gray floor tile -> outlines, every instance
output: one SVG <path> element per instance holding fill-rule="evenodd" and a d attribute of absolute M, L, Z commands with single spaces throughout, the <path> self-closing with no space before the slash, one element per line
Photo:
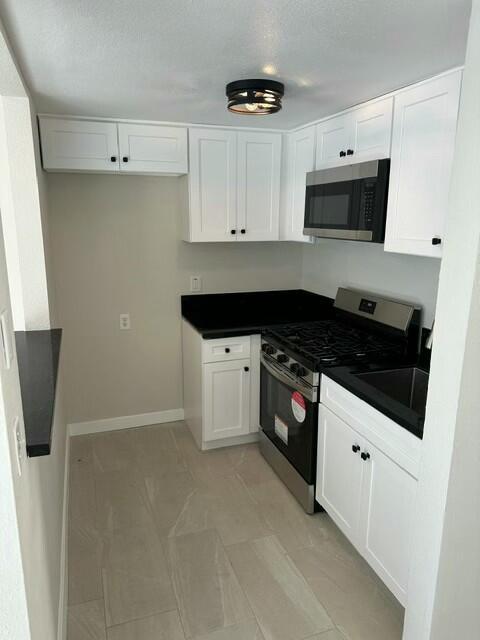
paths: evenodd
<path fill-rule="evenodd" d="M 186 636 L 190 637 L 232 625 L 251 618 L 252 613 L 226 555 L 217 532 L 213 529 L 202 532 L 169 538 L 167 544 L 170 570 L 172 574 L 176 596 Z"/>
<path fill-rule="evenodd" d="M 258 625 L 255 620 L 251 620 L 214 631 L 210 633 L 200 635 L 195 637 L 194 640 L 264 640 L 263 636 Z"/>
<path fill-rule="evenodd" d="M 153 527 L 125 529 L 105 534 L 104 549 L 102 561 L 102 570 L 107 626 L 112 626 L 177 608 L 176 603 L 162 547 L 157 534 Z"/>
<path fill-rule="evenodd" d="M 107 640 L 184 640 L 185 638 L 177 611 L 171 611 L 112 627 L 108 628 L 107 633 Z"/>
<path fill-rule="evenodd" d="M 101 539 L 97 531 L 89 527 L 82 527 L 77 523 L 69 525 L 68 554 L 68 604 L 73 605 L 103 598 L 101 574 Z"/>
<path fill-rule="evenodd" d="M 300 640 L 333 627 L 332 622 L 303 577 L 290 560 L 275 536 L 268 537 L 228 547 L 227 552 L 237 575 L 257 618 L 265 640 Z"/>
<path fill-rule="evenodd" d="M 171 475 L 177 472 L 184 472 L 186 469 L 185 459 L 177 445 L 171 429 L 166 425 L 146 427 L 138 428 L 131 431 L 133 444 L 135 452 L 135 462 L 140 471 L 146 475 L 153 474 L 157 476 L 166 475 Z"/>
<path fill-rule="evenodd" d="M 98 529 L 103 530 L 148 526 L 153 525 L 153 519 L 146 493 L 143 478 L 134 468 L 133 470 L 126 470 L 97 473 L 95 477 L 96 493 L 96 525 Z"/>
<path fill-rule="evenodd" d="M 129 428 L 124 430 L 116 431 L 97 434 L 92 437 L 93 459 L 96 471 L 104 471 L 127 470 L 131 468 L 135 460 L 135 450 L 133 436 Z"/>
<path fill-rule="evenodd" d="M 100 599 L 86 603 L 68 607 L 67 630 L 67 640 L 106 640 L 104 605 L 103 600 Z"/>

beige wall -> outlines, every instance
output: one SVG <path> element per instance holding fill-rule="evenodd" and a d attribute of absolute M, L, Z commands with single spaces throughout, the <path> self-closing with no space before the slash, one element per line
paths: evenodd
<path fill-rule="evenodd" d="M 321 240 L 317 245 L 305 246 L 303 254 L 302 287 L 308 290 L 334 297 L 338 286 L 350 286 L 413 302 L 422 306 L 424 310 L 424 324 L 430 327 L 434 314 L 440 265 L 440 261 L 432 258 L 424 258 L 384 252 L 383 245 L 374 245 L 339 241 L 335 242 Z"/>
<path fill-rule="evenodd" d="M 49 227 L 56 284 L 57 320 L 64 329 L 64 353 L 66 400 L 69 423 L 179 408 L 183 406 L 181 375 L 180 294 L 188 292 L 190 274 L 202 275 L 204 292 L 239 291 L 298 287 L 300 283 L 301 246 L 275 243 L 191 245 L 180 240 L 181 223 L 179 205 L 182 182 L 176 178 L 74 174 L 48 174 Z M 131 313 L 132 330 L 119 331 L 119 314 L 123 312 Z"/>

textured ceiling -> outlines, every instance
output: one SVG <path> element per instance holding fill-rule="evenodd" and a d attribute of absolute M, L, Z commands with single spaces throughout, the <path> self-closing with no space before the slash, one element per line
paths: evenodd
<path fill-rule="evenodd" d="M 463 63 L 471 0 L 0 0 L 0 14 L 39 112 L 221 124 L 291 128 Z M 286 83 L 283 111 L 264 118 L 231 115 L 225 110 L 225 83 L 240 78 L 270 75 Z"/>

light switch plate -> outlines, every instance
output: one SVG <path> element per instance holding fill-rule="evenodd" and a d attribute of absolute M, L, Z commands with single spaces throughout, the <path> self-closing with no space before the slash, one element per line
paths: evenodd
<path fill-rule="evenodd" d="M 25 457 L 26 449 L 26 445 L 24 436 L 19 417 L 18 416 L 14 418 L 13 429 L 13 435 L 15 446 L 15 454 L 17 466 L 17 471 L 19 476 L 22 476 L 23 464 Z"/>

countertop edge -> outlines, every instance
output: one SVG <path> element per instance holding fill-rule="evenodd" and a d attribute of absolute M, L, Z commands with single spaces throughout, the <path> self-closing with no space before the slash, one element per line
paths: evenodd
<path fill-rule="evenodd" d="M 15 332 L 15 339 L 24 419 L 27 455 L 31 457 L 45 456 L 51 453 L 52 436 L 57 390 L 58 375 L 62 334 L 62 329 L 53 329 Z"/>

